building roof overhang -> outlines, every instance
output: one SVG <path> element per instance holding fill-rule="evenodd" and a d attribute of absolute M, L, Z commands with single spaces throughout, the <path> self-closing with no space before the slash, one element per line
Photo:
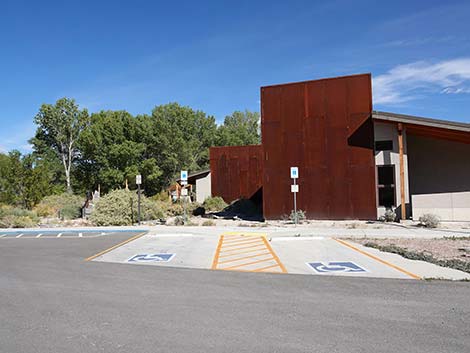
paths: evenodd
<path fill-rule="evenodd" d="M 470 124 L 458 122 L 435 119 L 399 114 L 385 112 L 373 111 L 372 116 L 373 120 L 381 122 L 402 124 L 402 126 L 406 129 L 407 134 L 416 135 L 448 140 L 470 144 Z"/>

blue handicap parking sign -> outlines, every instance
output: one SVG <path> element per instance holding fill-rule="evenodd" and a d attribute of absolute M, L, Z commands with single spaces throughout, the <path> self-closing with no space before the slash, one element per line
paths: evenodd
<path fill-rule="evenodd" d="M 147 263 L 150 262 L 168 262 L 177 254 L 165 253 L 159 253 L 155 254 L 139 254 L 134 256 L 127 260 L 127 262 Z"/>
<path fill-rule="evenodd" d="M 307 264 L 318 273 L 355 273 L 366 272 L 365 269 L 352 262 L 313 262 Z"/>

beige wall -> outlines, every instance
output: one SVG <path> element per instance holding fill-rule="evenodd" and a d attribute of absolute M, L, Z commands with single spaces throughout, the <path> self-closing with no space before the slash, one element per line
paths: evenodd
<path fill-rule="evenodd" d="M 382 123 L 374 122 L 374 129 L 375 141 L 393 140 L 393 151 L 377 151 L 375 154 L 375 158 L 376 166 L 385 165 L 395 165 L 395 191 L 396 207 L 401 206 L 400 179 L 400 171 L 399 152 L 398 137 L 397 124 Z M 405 203 L 409 203 L 408 172 L 407 138 L 405 131 L 404 136 L 404 153 L 405 187 Z M 385 213 L 385 207 L 377 207 L 377 216 L 379 217 Z"/>
<path fill-rule="evenodd" d="M 211 175 L 209 172 L 208 175 L 203 178 L 197 179 L 196 182 L 196 202 L 200 203 L 204 202 L 206 198 L 211 196 Z"/>
<path fill-rule="evenodd" d="M 410 176 L 409 180 L 412 197 L 413 219 L 417 219 L 424 213 L 432 213 L 438 215 L 442 220 L 457 221 L 470 221 L 470 145 L 461 143 L 418 136 L 409 135 L 408 138 L 409 160 Z"/>

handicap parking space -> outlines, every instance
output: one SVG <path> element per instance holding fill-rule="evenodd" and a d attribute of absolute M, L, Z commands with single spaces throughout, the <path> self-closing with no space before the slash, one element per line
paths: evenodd
<path fill-rule="evenodd" d="M 210 268 L 212 264 L 212 260 L 214 253 L 218 241 L 217 237 L 209 236 L 202 236 L 185 233 L 178 234 L 146 234 L 135 239 L 130 242 L 126 241 L 120 246 L 111 248 L 87 259 L 102 262 L 112 262 L 142 265 L 151 265 L 192 268 Z"/>
<path fill-rule="evenodd" d="M 470 274 L 420 261 L 405 259 L 398 255 L 363 247 L 350 241 L 326 237 L 277 237 L 269 238 L 268 234 L 248 232 L 226 232 L 214 235 L 193 234 L 182 232 L 174 234 L 147 234 L 125 241 L 88 258 L 87 260 L 143 265 L 192 268 L 231 271 L 280 273 L 327 276 L 369 277 L 403 279 L 443 278 L 452 279 L 470 279 Z"/>
<path fill-rule="evenodd" d="M 349 248 L 340 244 L 332 238 L 312 237 L 310 238 L 272 238 L 271 245 L 283 262 L 286 268 L 289 273 L 320 275 L 343 276 L 376 277 L 387 278 L 413 278 L 408 275 Z"/>

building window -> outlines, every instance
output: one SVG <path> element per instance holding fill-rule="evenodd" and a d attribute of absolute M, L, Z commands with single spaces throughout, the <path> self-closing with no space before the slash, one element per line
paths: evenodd
<path fill-rule="evenodd" d="M 384 207 L 389 208 L 396 205 L 395 198 L 395 169 L 394 165 L 385 165 L 377 167 L 377 176 L 378 182 L 377 181 L 378 190 L 378 205 Z"/>
<path fill-rule="evenodd" d="M 393 149 L 393 141 L 391 140 L 387 140 L 385 141 L 376 141 L 375 144 L 375 150 L 378 151 L 392 151 Z"/>

